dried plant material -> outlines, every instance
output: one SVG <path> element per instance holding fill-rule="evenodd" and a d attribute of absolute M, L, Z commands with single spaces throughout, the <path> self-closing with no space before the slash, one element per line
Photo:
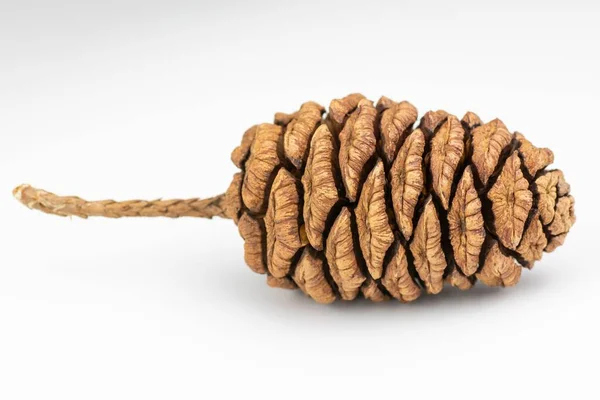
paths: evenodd
<path fill-rule="evenodd" d="M 464 138 L 465 132 L 460 122 L 454 115 L 449 115 L 445 121 L 431 140 L 431 152 L 430 165 L 432 176 L 432 188 L 439 198 L 443 207 L 447 210 L 453 182 L 457 169 L 463 156 L 464 148 Z"/>
<path fill-rule="evenodd" d="M 380 129 L 381 135 L 379 144 L 386 165 L 389 166 L 393 163 L 400 146 L 410 132 L 418 116 L 416 108 L 408 102 L 404 101 L 396 103 L 386 97 L 381 97 L 377 104 L 377 109 L 381 114 Z"/>
<path fill-rule="evenodd" d="M 464 276 L 458 269 L 453 269 L 446 278 L 446 282 L 455 287 L 463 291 L 469 290 L 473 287 L 474 283 L 473 278 Z"/>
<path fill-rule="evenodd" d="M 527 229 L 526 229 L 517 251 L 527 264 L 526 267 L 531 267 L 535 261 L 540 260 L 544 250 L 548 243 L 537 210 L 533 215 L 532 219 Z"/>
<path fill-rule="evenodd" d="M 476 114 L 470 111 L 468 111 L 463 117 L 461 121 L 469 130 L 471 130 L 481 125 L 482 123 L 480 117 Z"/>
<path fill-rule="evenodd" d="M 366 299 L 370 300 L 374 302 L 380 302 L 385 301 L 389 299 L 379 288 L 376 282 L 369 278 L 361 287 L 361 291 Z"/>
<path fill-rule="evenodd" d="M 297 113 L 298 112 L 289 114 L 281 112 L 277 112 L 274 117 L 274 121 L 273 123 L 280 126 L 285 127 L 296 117 Z"/>
<path fill-rule="evenodd" d="M 270 275 L 268 275 L 267 278 L 267 283 L 270 287 L 290 290 L 291 289 L 296 289 L 296 286 L 293 281 L 286 277 L 281 278 L 277 278 Z"/>
<path fill-rule="evenodd" d="M 520 144 L 519 151 L 523 155 L 524 164 L 530 176 L 534 176 L 541 170 L 553 163 L 554 159 L 553 152 L 547 148 L 537 148 L 520 133 L 515 133 L 515 137 Z"/>
<path fill-rule="evenodd" d="M 287 275 L 290 269 L 292 261 L 298 250 L 306 244 L 305 235 L 301 230 L 299 224 L 299 195 L 295 177 L 285 169 L 281 169 L 276 177 L 272 187 L 267 212 L 265 218 L 265 225 L 267 233 L 267 260 L 269 272 L 276 278 L 281 278 Z"/>
<path fill-rule="evenodd" d="M 497 235 L 503 245 L 511 250 L 515 250 L 520 242 L 523 233 L 524 225 L 533 204 L 533 197 L 532 192 L 528 190 L 529 183 L 523 175 L 521 168 L 521 161 L 516 150 L 507 160 L 498 179 L 488 193 L 488 197 L 492 203 L 492 209 L 495 220 L 494 224 Z"/>
<path fill-rule="evenodd" d="M 567 233 L 575 222 L 574 205 L 574 198 L 571 196 L 566 196 L 564 197 L 560 197 L 556 204 L 556 209 L 552 223 L 548 226 L 548 230 L 551 235 L 556 236 L 562 234 Z"/>
<path fill-rule="evenodd" d="M 350 201 L 355 202 L 361 177 L 366 164 L 375 152 L 376 145 L 375 128 L 375 120 L 377 113 L 371 102 L 365 99 L 360 101 L 356 110 L 350 118 L 340 133 L 340 151 L 339 160 L 342 179 L 344 185 L 346 189 L 346 196 Z"/>
<path fill-rule="evenodd" d="M 546 248 L 544 250 L 545 252 L 550 253 L 557 249 L 559 247 L 563 245 L 567 235 L 567 233 L 566 233 L 551 237 Z"/>
<path fill-rule="evenodd" d="M 324 272 L 324 262 L 320 257 L 316 256 L 316 252 L 308 247 L 306 247 L 303 252 L 301 257 L 296 267 L 293 279 L 300 289 L 303 292 L 317 302 L 322 304 L 326 304 L 334 302 L 336 298 L 335 293 L 326 279 Z"/>
<path fill-rule="evenodd" d="M 337 285 L 342 299 L 345 300 L 353 300 L 358 294 L 361 286 L 366 279 L 360 270 L 354 247 L 351 225 L 351 213 L 347 207 L 344 207 L 336 219 L 334 223 L 327 239 L 326 256 L 332 277 Z"/>
<path fill-rule="evenodd" d="M 408 269 L 408 263 L 404 246 L 397 240 L 394 245 L 394 254 L 386 268 L 385 273 L 381 281 L 383 285 L 392 296 L 402 302 L 410 302 L 415 300 L 421 295 L 421 289 L 416 285 L 411 276 Z"/>
<path fill-rule="evenodd" d="M 225 194 L 225 205 L 226 203 L 225 212 L 226 216 L 231 219 L 237 224 L 239 218 L 239 214 L 242 208 L 241 197 L 241 189 L 243 177 L 243 173 L 236 173 L 233 178 L 231 183 Z"/>
<path fill-rule="evenodd" d="M 244 213 L 238 221 L 238 227 L 240 235 L 244 240 L 244 256 L 246 264 L 255 272 L 261 274 L 266 273 L 266 268 L 264 263 L 263 240 L 263 231 L 260 222 L 246 213 Z"/>
<path fill-rule="evenodd" d="M 445 121 L 448 116 L 447 112 L 443 110 L 439 110 L 435 111 L 429 111 L 422 117 L 421 122 L 419 128 L 429 135 L 433 134 L 440 125 Z"/>
<path fill-rule="evenodd" d="M 324 108 L 315 102 L 308 102 L 303 104 L 298 112 L 291 121 L 287 124 L 284 136 L 284 151 L 287 158 L 297 169 L 300 169 L 305 161 L 305 158 L 308 153 L 308 146 L 313 134 L 321 122 L 322 115 L 324 112 Z"/>
<path fill-rule="evenodd" d="M 335 181 L 334 170 L 336 162 L 335 147 L 335 141 L 327 126 L 323 124 L 316 131 L 311 142 L 311 147 L 302 179 L 304 191 L 304 208 L 303 212 L 308 240 L 315 249 L 323 250 L 323 236 L 327 219 L 333 207 L 339 199 Z"/>
<path fill-rule="evenodd" d="M 529 268 L 546 252 L 550 252 L 564 243 L 568 232 L 575 221 L 574 202 L 562 172 L 546 170 L 553 158 L 550 150 L 536 147 L 518 133 L 511 135 L 502 122 L 496 120 L 484 125 L 476 114 L 469 112 L 460 120 L 444 111 L 430 111 L 423 116 L 418 129 L 412 130 L 417 117 L 415 108 L 407 102 L 397 103 L 384 96 L 376 107 L 359 93 L 331 102 L 329 114 L 322 119 L 323 108 L 312 102 L 304 103 L 299 111 L 290 114 L 276 113 L 275 124 L 254 125 L 243 136 L 241 144 L 232 153 L 232 160 L 240 170 L 234 177 L 226 193 L 208 198 L 111 201 L 89 201 L 73 196 L 60 196 L 25 184 L 14 189 L 13 196 L 27 207 L 58 216 L 100 217 L 164 217 L 229 218 L 234 220 L 244 241 L 245 260 L 253 271 L 267 275 L 267 283 L 273 287 L 298 288 L 318 302 L 329 303 L 338 298 L 351 301 L 360 294 L 373 302 L 393 297 L 403 302 L 414 301 L 424 289 L 429 294 L 438 294 L 447 283 L 464 291 L 472 287 L 478 278 L 489 285 L 510 286 L 519 280 L 522 265 Z"/>
<path fill-rule="evenodd" d="M 341 99 L 335 99 L 331 101 L 328 115 L 331 120 L 339 125 L 343 124 L 347 116 L 355 110 L 361 100 L 366 99 L 363 95 L 359 93 L 353 93 Z"/>
<path fill-rule="evenodd" d="M 231 155 L 231 159 L 234 164 L 239 168 L 243 168 L 244 163 L 248 157 L 250 150 L 252 144 L 256 135 L 257 125 L 255 125 L 248 129 L 244 134 L 240 146 L 234 149 Z"/>
<path fill-rule="evenodd" d="M 448 214 L 448 219 L 450 238 L 451 244 L 453 248 L 455 260 L 458 266 L 465 275 L 470 276 L 474 274 L 477 270 L 479 265 L 479 255 L 486 236 L 483 216 L 481 211 L 482 205 L 475 187 L 472 173 L 470 165 L 465 170 L 461 179 L 458 184 L 451 208 Z"/>
<path fill-rule="evenodd" d="M 488 123 L 475 128 L 472 133 L 472 143 L 473 149 L 472 162 L 476 169 L 480 180 L 485 185 L 497 166 L 503 150 L 508 146 L 511 141 L 511 136 L 506 127 L 498 118 Z"/>
<path fill-rule="evenodd" d="M 417 272 L 424 283 L 428 293 L 433 294 L 439 293 L 443 288 L 443 275 L 447 264 L 444 255 L 441 244 L 441 231 L 440 224 L 435 206 L 430 196 L 426 202 L 422 213 L 417 224 L 413 241 L 410 245 L 410 249 L 413 255 L 415 267 Z"/>
<path fill-rule="evenodd" d="M 570 186 L 565 180 L 564 176 L 561 171 L 556 171 L 558 172 L 557 193 L 559 197 L 567 196 L 570 192 Z"/>
<path fill-rule="evenodd" d="M 412 236 L 413 226 L 413 220 L 414 212 L 424 185 L 424 175 L 422 165 L 425 140 L 423 133 L 418 129 L 410 135 L 402 146 L 391 169 L 390 178 L 392 197 L 392 201 L 397 223 L 401 232 L 407 241 Z"/>
<path fill-rule="evenodd" d="M 505 255 L 501 252 L 497 242 L 494 241 L 486 256 L 484 264 L 480 272 L 476 276 L 480 281 L 489 286 L 501 286 L 506 287 L 515 285 L 519 281 L 521 273 L 521 267 L 516 264 L 512 258 Z"/>
<path fill-rule="evenodd" d="M 203 199 L 196 198 L 184 199 L 173 199 L 165 200 L 161 199 L 149 201 L 143 200 L 130 200 L 118 202 L 113 200 L 89 201 L 73 196 L 58 196 L 52 193 L 25 184 L 19 186 L 13 190 L 13 196 L 24 205 L 29 208 L 56 215 L 66 217 L 76 216 L 85 219 L 89 217 L 121 218 L 126 217 L 156 217 L 179 218 L 185 217 L 206 218 L 210 219 L 216 216 L 227 218 L 225 210 L 227 207 L 225 194 Z"/>
<path fill-rule="evenodd" d="M 370 274 L 374 279 L 378 279 L 382 276 L 384 258 L 388 249 L 394 240 L 394 236 L 388 220 L 388 216 L 386 211 L 385 190 L 385 172 L 382 161 L 380 159 L 365 181 L 359 201 L 356 208 L 356 217 L 359 235 L 360 246 Z"/>
<path fill-rule="evenodd" d="M 280 160 L 278 150 L 278 144 L 283 130 L 280 126 L 269 124 L 262 124 L 257 127 L 254 140 L 250 150 L 250 155 L 245 164 L 246 168 L 242 189 L 242 198 L 245 205 L 248 209 L 255 213 L 261 213 L 265 211 L 268 197 L 267 189 L 271 181 L 276 167 L 280 165 Z"/>
<path fill-rule="evenodd" d="M 569 193 L 569 186 L 565 181 L 562 171 L 558 170 L 551 171 L 540 176 L 535 181 L 538 194 L 538 207 L 541 221 L 545 225 L 550 224 L 554 219 L 556 203 L 559 196 L 563 196 Z"/>

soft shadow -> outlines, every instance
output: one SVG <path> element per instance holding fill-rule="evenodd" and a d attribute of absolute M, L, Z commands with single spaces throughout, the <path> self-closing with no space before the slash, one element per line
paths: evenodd
<path fill-rule="evenodd" d="M 376 303 L 361 298 L 350 302 L 338 301 L 326 306 L 318 304 L 298 290 L 275 289 L 266 285 L 266 276 L 255 274 L 239 261 L 227 256 L 214 261 L 211 265 L 194 266 L 194 273 L 185 280 L 190 285 L 188 289 L 193 291 L 205 301 L 209 296 L 211 302 L 221 298 L 229 303 L 235 302 L 258 309 L 262 307 L 270 311 L 310 311 L 316 307 L 328 309 L 343 313 L 361 313 L 366 309 L 384 312 L 421 311 L 436 310 L 452 308 L 460 308 L 475 303 L 503 301 L 511 297 L 530 296 L 550 285 L 553 279 L 552 271 L 546 270 L 530 271 L 524 270 L 520 281 L 515 287 L 507 288 L 488 287 L 480 283 L 476 284 L 471 290 L 463 291 L 447 285 L 439 295 L 423 295 L 413 303 L 406 304 L 395 300 Z"/>

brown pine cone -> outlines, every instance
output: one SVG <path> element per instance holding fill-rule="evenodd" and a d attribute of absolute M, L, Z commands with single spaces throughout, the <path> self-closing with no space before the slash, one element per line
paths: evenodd
<path fill-rule="evenodd" d="M 415 301 L 423 290 L 431 294 L 439 293 L 446 282 L 463 290 L 471 288 L 478 279 L 489 286 L 512 286 L 518 282 L 522 267 L 531 268 L 544 251 L 551 252 L 562 244 L 575 219 L 573 198 L 561 171 L 545 169 L 553 162 L 553 153 L 548 149 L 535 147 L 520 133 L 511 134 L 499 119 L 484 124 L 475 113 L 468 112 L 461 120 L 442 110 L 426 112 L 415 129 L 417 110 L 408 102 L 397 103 L 383 96 L 375 105 L 359 93 L 331 102 L 327 116 L 323 107 L 313 102 L 304 103 L 294 114 L 277 113 L 273 124 L 257 124 L 244 134 L 241 145 L 232 152 L 232 160 L 241 170 L 233 179 L 225 199 L 225 214 L 234 219 L 245 242 L 245 260 L 252 270 L 267 275 L 269 286 L 300 289 L 319 303 L 329 303 L 336 299 L 353 300 L 360 294 L 376 302 L 393 297 L 404 302 Z"/>
<path fill-rule="evenodd" d="M 232 161 L 240 168 L 225 194 L 206 199 L 167 200 L 89 201 L 74 196 L 64 197 L 26 185 L 18 186 L 14 192 L 16 198 L 30 208 L 61 216 L 140 217 L 227 217 L 235 221 L 245 242 L 245 260 L 254 272 L 267 275 L 267 283 L 272 287 L 298 288 L 318 302 L 329 303 L 337 299 L 354 300 L 359 294 L 375 302 L 393 297 L 405 303 L 417 299 L 423 290 L 431 294 L 442 292 L 445 282 L 464 290 L 471 288 L 478 279 L 489 286 L 512 286 L 519 281 L 522 266 L 530 269 L 544 251 L 550 252 L 563 244 L 569 230 L 575 221 L 573 197 L 561 171 L 545 169 L 554 161 L 550 149 L 535 147 L 519 133 L 511 134 L 499 119 L 483 124 L 476 114 L 469 112 L 460 120 L 442 110 L 426 112 L 415 129 L 417 109 L 406 101 L 397 103 L 383 96 L 376 105 L 360 94 L 352 94 L 330 103 L 329 112 L 324 118 L 325 108 L 309 101 L 293 114 L 276 113 L 274 124 L 258 124 L 245 132 L 240 146 L 232 152 Z"/>

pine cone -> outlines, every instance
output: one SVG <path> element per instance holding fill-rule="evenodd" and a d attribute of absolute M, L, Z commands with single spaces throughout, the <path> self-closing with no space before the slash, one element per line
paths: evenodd
<path fill-rule="evenodd" d="M 245 132 L 240 146 L 233 151 L 232 160 L 239 169 L 225 194 L 206 199 L 167 200 L 89 201 L 73 196 L 63 197 L 23 184 L 14 190 L 15 197 L 30 208 L 61 216 L 140 217 L 226 217 L 234 220 L 245 243 L 245 261 L 254 272 L 267 275 L 267 283 L 274 287 L 300 289 L 319 303 L 329 303 L 337 299 L 354 300 L 359 294 L 374 301 L 395 298 L 403 302 L 415 301 L 422 292 L 438 294 L 446 282 L 463 290 L 471 289 L 477 279 L 490 286 L 513 286 L 519 281 L 522 267 L 531 268 L 544 251 L 551 252 L 562 244 L 575 221 L 573 197 L 561 171 L 545 169 L 553 162 L 553 153 L 548 149 L 535 147 L 520 133 L 511 134 L 499 119 L 483 124 L 476 114 L 469 112 L 461 119 L 440 110 L 427 112 L 414 130 L 418 111 L 407 101 L 397 103 L 383 96 L 375 106 L 361 94 L 352 94 L 330 103 L 329 112 L 324 118 L 325 109 L 313 101 L 305 103 L 293 114 L 277 113 L 273 124 L 258 124 Z"/>
<path fill-rule="evenodd" d="M 258 124 L 244 133 L 241 145 L 232 152 L 232 160 L 241 170 L 234 178 L 226 194 L 226 215 L 234 219 L 245 242 L 245 260 L 253 271 L 267 275 L 269 286 L 300 289 L 319 303 L 329 303 L 336 299 L 353 300 L 360 294 L 376 302 L 392 297 L 404 302 L 415 301 L 423 290 L 431 295 L 439 293 L 446 282 L 463 290 L 471 288 L 478 279 L 489 286 L 513 286 L 519 281 L 522 266 L 530 269 L 544 251 L 550 252 L 562 245 L 569 230 L 575 221 L 573 197 L 561 171 L 545 169 L 553 162 L 553 153 L 548 149 L 535 147 L 520 133 L 511 134 L 499 119 L 483 124 L 476 114 L 469 112 L 461 119 L 440 110 L 427 112 L 414 130 L 418 111 L 408 102 L 397 103 L 383 96 L 376 105 L 360 94 L 353 94 L 332 102 L 326 117 L 324 108 L 313 102 L 304 103 L 294 114 L 277 113 L 273 124 Z"/>

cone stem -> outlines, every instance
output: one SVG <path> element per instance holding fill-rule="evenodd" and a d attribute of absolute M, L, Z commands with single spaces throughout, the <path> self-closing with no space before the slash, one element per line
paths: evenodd
<path fill-rule="evenodd" d="M 120 218 L 125 217 L 162 217 L 177 218 L 184 217 L 211 218 L 215 216 L 227 218 L 225 211 L 226 206 L 224 194 L 205 199 L 196 198 L 181 200 L 177 199 L 148 201 L 140 200 L 133 200 L 118 202 L 112 200 L 88 201 L 75 196 L 64 197 L 27 185 L 22 185 L 14 189 L 13 194 L 15 198 L 30 209 L 35 209 L 50 214 L 62 216 L 75 216 L 83 218 L 94 217 Z"/>

